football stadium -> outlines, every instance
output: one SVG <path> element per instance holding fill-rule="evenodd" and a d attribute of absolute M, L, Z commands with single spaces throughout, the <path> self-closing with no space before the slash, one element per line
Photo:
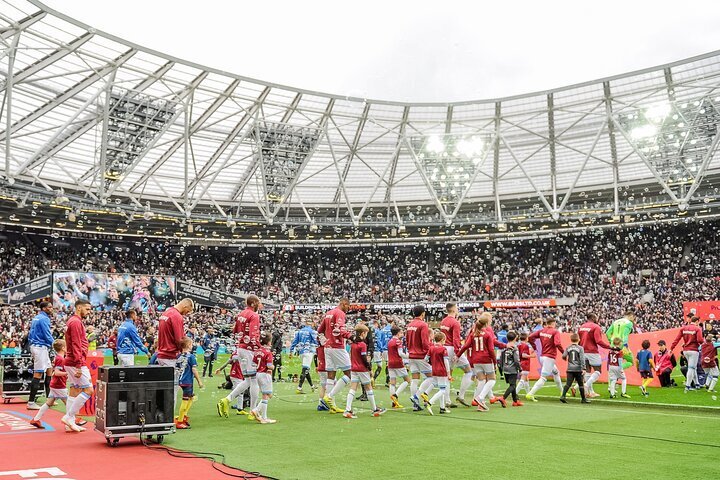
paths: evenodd
<path fill-rule="evenodd" d="M 368 47 L 361 74 L 346 72 L 361 92 L 366 84 L 403 98 L 364 95 L 313 71 L 320 62 L 332 66 L 346 38 L 328 38 L 311 48 L 300 39 L 316 34 L 288 5 L 256 5 L 242 21 L 266 25 L 266 36 L 248 33 L 247 44 L 188 52 L 186 58 L 136 43 L 137 34 L 120 10 L 129 6 L 107 3 L 102 9 L 112 28 L 99 29 L 62 1 L 0 0 L 0 478 L 153 479 L 470 478 L 577 479 L 712 478 L 720 473 L 720 51 L 702 25 L 717 25 L 717 5 L 686 5 L 703 13 L 695 31 L 677 14 L 678 29 L 647 51 L 659 51 L 686 35 L 696 43 L 685 55 L 649 63 L 637 50 L 615 51 L 599 72 L 577 80 L 572 59 L 554 83 L 496 95 L 498 85 L 523 76 L 522 65 L 507 69 L 493 84 L 445 74 L 439 66 L 462 61 L 450 47 L 459 31 L 427 28 L 438 6 L 407 4 L 407 19 L 427 18 L 416 37 L 391 34 L 360 19 L 389 15 L 397 6 L 353 14 L 350 4 L 328 16 L 351 36 L 359 28 L 385 45 L 437 37 L 438 47 L 415 57 L 424 61 L 416 74 L 448 90 L 433 93 L 430 84 L 406 82 L 407 71 L 379 77 L 373 66 L 384 55 Z M 180 42 L 210 34 L 203 15 L 223 8 L 213 4 L 150 2 L 136 14 L 158 28 L 144 33 Z M 293 72 L 301 85 L 242 75 L 266 63 L 281 71 L 288 57 L 305 57 L 305 69 Z M 588 11 L 566 20 L 587 23 L 587 34 L 646 38 L 640 17 L 637 32 L 600 24 Z M 166 20 L 148 12 L 164 8 L 191 22 L 196 13 L 198 30 L 168 29 Z M 521 29 L 495 41 L 531 45 L 534 37 Z M 240 58 L 237 72 L 212 63 L 219 55 Z M 294 3 L 311 15 L 323 2 Z M 522 50 L 529 66 L 548 62 Z M 278 26 L 294 20 L 301 28 L 285 31 Z M 548 2 L 547 17 L 565 15 Z"/>

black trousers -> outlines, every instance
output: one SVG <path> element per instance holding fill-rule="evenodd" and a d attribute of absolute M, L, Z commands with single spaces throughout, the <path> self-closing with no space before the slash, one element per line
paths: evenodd
<path fill-rule="evenodd" d="M 658 376 L 662 387 L 666 387 L 671 386 L 672 382 L 671 380 L 671 376 L 672 370 L 670 369 L 666 369 L 666 370 L 659 374 Z"/>
<path fill-rule="evenodd" d="M 504 398 L 507 399 L 511 394 L 514 402 L 518 401 L 518 398 L 516 388 L 517 381 L 518 375 L 517 373 L 513 374 L 507 373 L 504 376 L 506 382 L 508 386 L 504 394 Z"/>
<path fill-rule="evenodd" d="M 563 398 L 566 396 L 567 392 L 572 386 L 573 382 L 577 382 L 580 393 L 582 399 L 585 399 L 584 383 L 583 378 L 583 371 L 567 371 L 567 377 L 566 384 L 563 390 L 562 396 Z"/>
<path fill-rule="evenodd" d="M 275 376 L 277 373 L 277 379 L 278 381 L 282 379 L 282 353 L 273 353 L 273 363 L 274 367 L 272 377 L 273 380 L 275 380 Z"/>

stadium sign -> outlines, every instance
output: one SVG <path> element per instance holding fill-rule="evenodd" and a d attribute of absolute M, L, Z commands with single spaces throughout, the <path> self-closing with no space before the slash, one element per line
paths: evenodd
<path fill-rule="evenodd" d="M 557 303 L 555 299 L 524 299 L 522 300 L 493 300 L 484 302 L 484 307 L 490 309 L 501 309 L 524 308 L 535 308 L 556 307 Z"/>
<path fill-rule="evenodd" d="M 217 307 L 229 309 L 243 308 L 245 299 L 239 295 L 235 295 L 223 292 L 206 287 L 189 283 L 178 279 L 176 287 L 177 298 L 189 298 L 198 304 L 211 307 Z"/>
<path fill-rule="evenodd" d="M 52 293 L 52 274 L 47 274 L 30 281 L 0 291 L 0 304 L 17 305 L 34 301 L 49 297 Z"/>

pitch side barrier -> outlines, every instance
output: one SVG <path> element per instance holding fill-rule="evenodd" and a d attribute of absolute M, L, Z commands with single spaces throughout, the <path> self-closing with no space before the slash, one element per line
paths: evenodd
<path fill-rule="evenodd" d="M 574 305 L 578 299 L 572 297 L 536 299 L 519 299 L 476 301 L 465 301 L 455 302 L 461 311 L 470 311 L 480 309 L 524 309 L 551 308 Z M 408 312 L 418 303 L 352 303 L 350 307 L 350 312 Z M 335 308 L 337 304 L 317 304 L 288 304 L 282 305 L 281 311 L 286 312 L 325 311 Z M 426 303 L 418 302 L 423 304 L 428 311 L 432 312 L 444 310 L 448 302 L 432 302 Z"/>

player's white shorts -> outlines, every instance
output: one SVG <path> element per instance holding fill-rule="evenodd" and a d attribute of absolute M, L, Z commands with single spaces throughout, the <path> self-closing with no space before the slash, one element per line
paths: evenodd
<path fill-rule="evenodd" d="M 386 350 L 382 352 L 382 357 L 383 361 L 387 363 L 388 361 L 388 351 Z"/>
<path fill-rule="evenodd" d="M 273 394 L 272 376 L 268 373 L 262 372 L 258 373 L 256 377 L 261 394 Z"/>
<path fill-rule="evenodd" d="M 257 366 L 254 362 L 254 353 L 253 351 L 241 348 L 237 348 L 237 353 L 239 360 L 243 376 L 254 376 L 257 372 Z"/>
<path fill-rule="evenodd" d="M 320 382 L 320 385 L 324 387 L 327 383 L 328 375 L 326 371 L 317 371 Z"/>
<path fill-rule="evenodd" d="M 423 359 L 409 359 L 409 367 L 410 373 L 421 373 L 426 376 L 430 376 L 432 370 L 431 366 L 428 362 Z"/>
<path fill-rule="evenodd" d="M 403 378 L 407 377 L 408 376 L 408 372 L 406 368 L 392 368 L 388 369 L 390 379 Z"/>
<path fill-rule="evenodd" d="M 446 389 L 448 385 L 448 378 L 446 377 L 433 376 L 433 380 L 434 384 L 435 387 L 441 389 Z"/>
<path fill-rule="evenodd" d="M 344 349 L 332 348 L 324 348 L 325 356 L 326 372 L 346 371 L 350 370 L 351 366 L 350 354 Z"/>
<path fill-rule="evenodd" d="M 705 372 L 707 376 L 717 377 L 720 376 L 720 370 L 717 366 L 705 369 Z"/>
<path fill-rule="evenodd" d="M 373 354 L 372 363 L 377 364 L 382 364 L 383 358 L 383 353 L 379 351 L 374 351 Z"/>
<path fill-rule="evenodd" d="M 688 368 L 696 369 L 697 367 L 699 356 L 699 352 L 695 351 L 683 351 L 683 354 L 687 360 Z"/>
<path fill-rule="evenodd" d="M 48 396 L 48 398 L 52 398 L 56 399 L 65 400 L 68 398 L 68 392 L 67 388 L 63 389 L 50 388 L 50 392 Z"/>
<path fill-rule="evenodd" d="M 585 353 L 585 357 L 587 364 L 588 364 L 593 367 L 601 367 L 602 365 L 602 361 L 601 357 L 599 353 Z"/>
<path fill-rule="evenodd" d="M 455 350 L 453 346 L 445 346 L 447 352 L 451 368 L 455 368 L 457 367 L 462 368 L 469 367 L 469 361 L 465 355 L 459 357 L 455 354 Z"/>
<path fill-rule="evenodd" d="M 530 372 L 525 370 L 522 370 L 521 372 L 521 376 L 525 376 L 526 377 L 528 376 Z"/>
<path fill-rule="evenodd" d="M 473 365 L 473 372 L 477 375 L 495 375 L 495 364 L 491 363 L 484 363 L 482 364 L 477 364 Z"/>
<path fill-rule="evenodd" d="M 118 353 L 117 356 L 118 358 L 119 366 L 134 366 L 135 364 L 135 355 L 133 354 L 124 354 Z"/>
<path fill-rule="evenodd" d="M 33 345 L 29 347 L 31 352 L 33 363 L 33 372 L 44 372 L 52 367 L 49 356 L 49 349 L 45 346 L 41 346 Z"/>
<path fill-rule="evenodd" d="M 67 373 L 67 383 L 72 387 L 79 389 L 92 388 L 92 382 L 90 372 L 87 366 L 83 366 L 79 368 L 65 365 L 64 368 Z M 75 376 L 78 370 L 82 374 L 78 377 Z"/>
<path fill-rule="evenodd" d="M 305 368 L 310 368 L 312 364 L 312 361 L 314 357 L 314 354 L 310 352 L 306 353 L 301 354 L 302 367 Z"/>
<path fill-rule="evenodd" d="M 624 370 L 622 367 L 615 366 L 611 366 L 610 365 L 608 374 L 611 381 L 620 380 L 626 379 L 625 375 Z"/>
<path fill-rule="evenodd" d="M 542 368 L 541 369 L 541 376 L 545 377 L 552 376 L 559 374 L 559 372 L 556 366 L 556 359 L 542 356 L 541 361 Z"/>
<path fill-rule="evenodd" d="M 240 383 L 244 380 L 238 378 L 232 377 L 230 377 L 231 382 L 233 389 Z"/>
<path fill-rule="evenodd" d="M 177 363 L 177 359 L 168 359 L 158 358 L 157 361 L 159 366 L 168 366 L 173 367 L 174 371 L 174 383 L 177 388 L 179 380 L 180 373 L 176 367 Z"/>
<path fill-rule="evenodd" d="M 363 385 L 367 385 L 371 383 L 371 379 L 370 372 L 351 372 L 351 382 L 355 382 L 359 383 Z"/>

